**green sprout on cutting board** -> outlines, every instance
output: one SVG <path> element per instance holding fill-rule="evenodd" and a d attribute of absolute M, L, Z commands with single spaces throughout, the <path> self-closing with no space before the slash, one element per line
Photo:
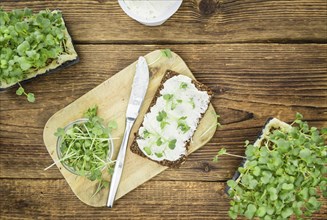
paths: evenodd
<path fill-rule="evenodd" d="M 97 181 L 98 185 L 93 195 L 97 194 L 103 187 L 109 187 L 109 182 L 103 178 L 105 170 L 110 176 L 113 173 L 115 161 L 108 157 L 109 151 L 114 149 L 111 145 L 110 139 L 118 139 L 116 138 L 110 138 L 110 133 L 118 127 L 116 121 L 109 121 L 108 125 L 104 126 L 103 119 L 97 116 L 97 106 L 87 109 L 84 116 L 89 120 L 83 123 L 77 123 L 65 130 L 64 128 L 58 128 L 54 135 L 62 139 L 60 146 L 61 158 L 45 169 L 48 169 L 59 162 L 64 163 L 65 166 L 73 170 L 74 173 L 80 176 L 84 176 L 91 181 Z"/>
<path fill-rule="evenodd" d="M 170 49 L 164 49 L 160 50 L 160 55 L 157 59 L 147 65 L 150 66 L 155 63 L 161 58 L 164 57 L 170 59 L 173 57 L 172 52 Z"/>

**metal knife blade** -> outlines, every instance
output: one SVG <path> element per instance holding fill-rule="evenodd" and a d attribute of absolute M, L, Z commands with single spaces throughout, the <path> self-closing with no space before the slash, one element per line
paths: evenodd
<path fill-rule="evenodd" d="M 130 97 L 126 113 L 126 126 L 123 139 L 121 145 L 116 162 L 113 175 L 112 175 L 109 194 L 107 204 L 108 207 L 112 208 L 116 195 L 117 190 L 120 182 L 121 176 L 123 169 L 126 151 L 127 146 L 130 133 L 132 127 L 139 113 L 140 108 L 142 104 L 148 87 L 149 81 L 149 73 L 148 66 L 144 57 L 139 57 L 134 78 Z"/>
<path fill-rule="evenodd" d="M 138 115 L 141 106 L 147 90 L 149 81 L 149 71 L 147 63 L 145 58 L 141 56 L 140 58 L 139 56 L 138 62 L 136 68 L 136 72 L 135 74 L 133 83 L 130 97 L 126 113 L 126 118 L 132 118 L 136 119 Z"/>

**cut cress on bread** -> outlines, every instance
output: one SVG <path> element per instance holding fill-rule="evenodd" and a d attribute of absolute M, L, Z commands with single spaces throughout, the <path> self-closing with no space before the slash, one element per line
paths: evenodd
<path fill-rule="evenodd" d="M 156 162 L 162 165 L 170 167 L 179 167 L 185 160 L 188 153 L 188 146 L 201 118 L 206 111 L 213 95 L 212 91 L 206 86 L 188 77 L 169 70 L 168 70 L 164 76 L 147 112 L 144 117 L 143 121 L 130 148 L 132 152 Z"/>

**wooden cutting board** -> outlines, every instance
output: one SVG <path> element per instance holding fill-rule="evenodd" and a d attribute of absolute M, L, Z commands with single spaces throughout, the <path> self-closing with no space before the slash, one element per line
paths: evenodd
<path fill-rule="evenodd" d="M 119 137 L 114 142 L 115 149 L 114 156 L 114 160 L 118 153 L 125 127 L 125 113 L 130 95 L 132 82 L 134 77 L 136 61 L 124 69 L 99 85 L 75 101 L 53 115 L 48 121 L 45 126 L 43 136 L 46 148 L 54 161 L 58 160 L 56 149 L 56 143 L 57 139 L 54 134 L 58 127 L 64 127 L 71 122 L 82 117 L 83 113 L 91 106 L 98 105 L 98 115 L 103 118 L 107 123 L 110 120 L 116 120 L 118 124 L 118 129 L 112 132 L 112 137 Z M 145 56 L 151 72 L 149 87 L 143 104 L 140 111 L 140 114 L 133 127 L 128 147 L 132 144 L 133 135 L 138 129 L 142 122 L 144 116 L 166 70 L 168 69 L 195 78 L 183 60 L 176 54 L 172 52 L 172 58 L 164 57 L 159 49 L 150 53 Z M 117 194 L 116 200 L 168 168 L 141 157 L 133 153 L 128 149 L 125 160 L 125 164 Z M 57 163 L 58 168 L 77 197 L 83 202 L 91 206 L 99 207 L 106 205 L 109 189 L 104 189 L 94 196 L 93 195 L 97 184 L 88 180 L 84 177 L 77 176 L 69 172 L 59 163 Z M 197 130 L 193 137 L 193 141 L 190 145 L 189 150 L 189 154 L 198 149 L 209 141 L 215 133 L 216 113 L 211 103 L 209 108 L 201 120 Z M 208 130 L 211 126 L 213 128 Z"/>

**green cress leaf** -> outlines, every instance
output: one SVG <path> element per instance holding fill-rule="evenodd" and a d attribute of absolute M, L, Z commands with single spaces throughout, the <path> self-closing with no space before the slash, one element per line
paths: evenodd
<path fill-rule="evenodd" d="M 118 124 L 117 121 L 113 120 L 111 120 L 110 122 L 109 120 L 108 127 L 110 132 L 117 129 L 118 128 Z"/>
<path fill-rule="evenodd" d="M 266 212 L 266 207 L 262 206 L 260 207 L 259 207 L 257 211 L 257 215 L 258 217 L 262 217 L 265 216 Z"/>
<path fill-rule="evenodd" d="M 171 58 L 172 58 L 172 53 L 170 49 L 163 49 L 162 51 L 161 49 L 161 53 L 164 57 Z"/>
<path fill-rule="evenodd" d="M 164 129 L 165 126 L 169 124 L 169 122 L 163 121 L 161 121 L 160 124 L 160 128 L 163 129 Z"/>
<path fill-rule="evenodd" d="M 293 214 L 293 212 L 292 208 L 288 208 L 284 209 L 281 213 L 282 218 L 286 219 Z"/>
<path fill-rule="evenodd" d="M 155 153 L 155 155 L 159 158 L 163 157 L 163 153 Z"/>
<path fill-rule="evenodd" d="M 143 134 L 143 138 L 145 138 L 149 137 L 151 133 L 147 130 L 144 130 Z"/>
<path fill-rule="evenodd" d="M 159 120 L 159 122 L 164 120 L 167 116 L 167 113 L 164 111 L 160 111 L 157 116 L 156 118 L 158 122 Z"/>
<path fill-rule="evenodd" d="M 65 130 L 62 128 L 57 128 L 57 130 L 54 135 L 57 137 L 64 136 L 65 134 Z"/>
<path fill-rule="evenodd" d="M 260 167 L 258 166 L 256 166 L 253 171 L 253 175 L 255 176 L 259 176 L 261 172 Z"/>
<path fill-rule="evenodd" d="M 23 56 L 25 53 L 30 47 L 30 46 L 29 42 L 25 40 L 25 41 L 20 44 L 17 48 L 17 51 L 20 56 Z"/>
<path fill-rule="evenodd" d="M 20 66 L 20 68 L 24 71 L 29 69 L 30 67 L 31 69 L 32 64 L 31 66 L 30 62 L 24 57 L 19 60 Z"/>
<path fill-rule="evenodd" d="M 217 155 L 215 155 L 214 159 L 213 157 L 213 162 L 216 162 L 216 164 L 219 160 L 219 156 Z"/>
<path fill-rule="evenodd" d="M 303 115 L 298 112 L 297 112 L 295 116 L 296 120 L 302 120 L 303 119 Z"/>
<path fill-rule="evenodd" d="M 195 107 L 195 103 L 193 98 L 191 98 L 190 97 L 189 102 L 192 106 L 193 110 Z"/>
<path fill-rule="evenodd" d="M 311 151 L 309 149 L 305 148 L 306 149 L 302 149 L 299 154 L 300 157 L 305 160 L 309 158 L 311 155 Z"/>
<path fill-rule="evenodd" d="M 223 148 L 219 150 L 217 154 L 219 156 L 220 156 L 226 153 L 226 149 L 224 148 Z"/>
<path fill-rule="evenodd" d="M 168 144 L 168 147 L 172 150 L 174 150 L 175 149 L 177 140 L 175 139 L 171 140 L 170 140 Z"/>
<path fill-rule="evenodd" d="M 255 205 L 251 204 L 249 204 L 244 214 L 245 216 L 246 217 L 250 219 L 253 218 L 254 215 L 257 209 Z"/>
<path fill-rule="evenodd" d="M 181 128 L 179 129 L 184 133 L 185 133 L 191 128 L 184 122 L 178 122 L 178 124 L 177 128 Z"/>
<path fill-rule="evenodd" d="M 150 147 L 144 147 L 143 149 L 146 153 L 146 154 L 150 156 L 151 154 L 152 156 L 152 152 Z"/>
<path fill-rule="evenodd" d="M 283 183 L 282 185 L 282 189 L 286 190 L 290 191 L 288 190 L 293 190 L 294 189 L 294 185 L 292 184 Z"/>
<path fill-rule="evenodd" d="M 158 138 L 156 142 L 157 147 L 158 146 L 161 146 L 163 143 L 161 138 Z"/>
<path fill-rule="evenodd" d="M 229 212 L 228 213 L 230 218 L 235 219 L 237 218 L 237 213 L 233 211 L 229 210 Z"/>
<path fill-rule="evenodd" d="M 318 209 L 316 208 L 320 208 L 321 204 L 316 198 L 317 197 L 310 197 L 309 201 L 308 199 L 308 204 L 310 204 L 313 208 Z"/>
<path fill-rule="evenodd" d="M 186 89 L 188 86 L 188 84 L 184 82 L 181 82 L 180 85 L 180 89 Z"/>
<path fill-rule="evenodd" d="M 180 129 L 183 133 L 187 133 L 185 132 L 189 131 L 190 127 L 187 125 L 185 120 L 187 119 L 187 116 L 182 116 L 184 117 L 180 117 L 177 122 L 177 128 L 181 128 Z"/>
<path fill-rule="evenodd" d="M 17 96 L 18 95 L 22 95 L 24 92 L 24 88 L 20 86 L 16 91 Z"/>
<path fill-rule="evenodd" d="M 232 188 L 233 188 L 238 184 L 233 180 L 228 180 L 227 183 L 228 186 Z"/>
<path fill-rule="evenodd" d="M 28 93 L 27 96 L 27 100 L 32 103 L 35 102 L 35 97 L 33 93 Z"/>
<path fill-rule="evenodd" d="M 171 99 L 175 96 L 172 94 L 164 94 L 163 97 L 164 100 L 168 101 L 173 100 Z"/>
<path fill-rule="evenodd" d="M 95 106 L 89 108 L 83 115 L 84 117 L 89 118 L 95 118 L 93 117 L 97 116 L 98 106 L 95 105 Z"/>

